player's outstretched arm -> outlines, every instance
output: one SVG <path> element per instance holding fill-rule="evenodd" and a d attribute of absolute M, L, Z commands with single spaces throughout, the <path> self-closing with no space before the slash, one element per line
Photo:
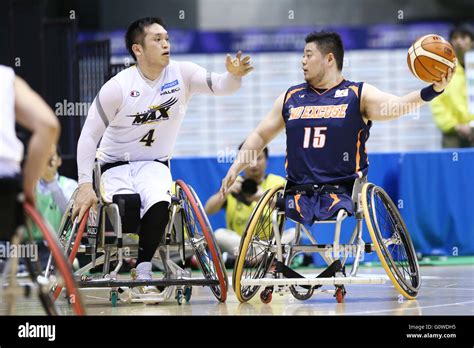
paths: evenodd
<path fill-rule="evenodd" d="M 77 152 L 78 182 L 79 186 L 73 209 L 72 217 L 73 219 L 77 216 L 81 219 L 87 208 L 91 207 L 95 208 L 97 203 L 97 198 L 92 186 L 92 175 L 96 152 L 97 144 L 104 133 L 107 127 L 114 117 L 122 102 L 123 97 L 119 84 L 114 80 L 109 80 L 101 89 L 90 108 L 78 142 Z"/>
<path fill-rule="evenodd" d="M 16 121 L 22 126 L 32 132 L 28 147 L 28 151 L 23 171 L 23 187 L 25 195 L 25 199 L 31 204 L 35 205 L 35 196 L 36 184 L 45 168 L 49 157 L 49 150 L 58 140 L 60 132 L 60 126 L 57 118 L 52 110 L 38 94 L 33 90 L 29 86 L 22 78 L 15 77 L 14 87 L 15 99 L 15 107 Z"/>
<path fill-rule="evenodd" d="M 272 109 L 258 125 L 252 133 L 248 136 L 226 176 L 222 181 L 220 192 L 221 196 L 224 197 L 228 194 L 230 188 L 235 181 L 239 173 L 246 168 L 257 159 L 258 155 L 260 154 L 270 141 L 274 139 L 285 127 L 284 121 L 282 115 L 282 108 L 285 94 L 281 94 L 275 101 Z"/>
<path fill-rule="evenodd" d="M 181 62 L 180 64 L 181 70 L 188 94 L 188 95 L 197 94 L 196 93 L 223 96 L 233 94 L 241 87 L 241 78 L 249 73 L 253 70 L 250 60 L 250 56 L 246 56 L 242 59 L 242 52 L 239 51 L 234 59 L 228 54 L 226 58 L 226 66 L 227 72 L 222 74 L 211 72 L 196 64 L 191 62 Z"/>
<path fill-rule="evenodd" d="M 361 110 L 365 118 L 372 120 L 391 120 L 412 112 L 441 93 L 451 81 L 453 73 L 452 69 L 449 69 L 447 76 L 442 75 L 442 80 L 421 90 L 414 91 L 400 97 L 384 92 L 369 84 L 364 83 L 362 91 L 361 102 Z"/>

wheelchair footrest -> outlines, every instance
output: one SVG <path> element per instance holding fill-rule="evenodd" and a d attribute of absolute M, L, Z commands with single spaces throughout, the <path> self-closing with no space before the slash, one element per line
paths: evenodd
<path fill-rule="evenodd" d="M 108 287 L 112 288 L 117 287 L 127 287 L 150 286 L 160 286 L 164 287 L 175 286 L 208 286 L 219 285 L 219 281 L 210 279 L 200 278 L 183 278 L 179 279 L 170 279 L 148 280 L 128 280 L 98 279 L 82 281 L 78 282 L 78 288 L 95 288 Z"/>
<path fill-rule="evenodd" d="M 264 287 L 283 286 L 301 286 L 305 285 L 315 288 L 325 285 L 333 285 L 356 284 L 386 284 L 389 280 L 387 276 L 380 277 L 382 276 L 356 276 L 358 277 L 351 276 L 347 277 L 314 278 L 300 278 L 294 279 L 280 278 L 276 279 L 270 278 L 253 279 L 247 278 L 241 280 L 241 286 L 260 286 Z"/>

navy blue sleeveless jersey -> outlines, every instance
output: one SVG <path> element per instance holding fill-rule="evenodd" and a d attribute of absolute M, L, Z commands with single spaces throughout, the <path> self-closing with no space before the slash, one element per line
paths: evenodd
<path fill-rule="evenodd" d="M 368 161 L 365 144 L 369 136 L 371 122 L 365 123 L 360 110 L 360 99 L 363 83 L 343 80 L 340 84 L 323 92 L 318 91 L 306 83 L 294 86 L 288 89 L 285 96 L 282 112 L 285 123 L 287 140 L 287 154 L 286 163 L 287 179 L 294 184 L 318 184 L 331 183 L 335 184 L 353 181 L 356 178 L 367 174 L 368 168 Z"/>

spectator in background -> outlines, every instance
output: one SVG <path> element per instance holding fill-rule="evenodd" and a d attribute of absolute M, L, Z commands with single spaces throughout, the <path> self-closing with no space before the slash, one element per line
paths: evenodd
<path fill-rule="evenodd" d="M 466 77 L 464 67 L 464 63 L 465 53 L 474 48 L 474 30 L 469 26 L 464 24 L 455 27 L 451 30 L 449 38 L 456 52 L 458 63 L 451 82 L 447 87 L 443 94 L 433 100 L 430 105 L 434 119 L 438 127 L 443 132 L 442 146 L 446 148 L 466 147 L 470 147 L 474 146 L 474 114 L 470 114 L 468 110 L 467 91 Z"/>
<path fill-rule="evenodd" d="M 268 159 L 268 148 L 264 148 L 262 152 L 258 157 L 256 163 L 246 169 L 244 177 L 239 176 L 236 181 L 229 190 L 229 194 L 223 200 L 218 192 L 209 198 L 205 206 L 206 213 L 210 215 L 217 213 L 224 208 L 226 212 L 226 228 L 220 228 L 215 231 L 215 238 L 222 252 L 227 266 L 233 265 L 239 246 L 241 237 L 251 214 L 258 201 L 266 190 L 278 185 L 285 184 L 286 179 L 278 175 L 272 174 L 266 174 L 267 163 Z M 288 243 L 292 238 L 283 237 L 283 242 Z M 242 143 L 238 149 L 241 149 Z"/>
<path fill-rule="evenodd" d="M 61 220 L 67 206 L 68 202 L 78 185 L 75 180 L 59 175 L 58 170 L 62 163 L 62 161 L 59 149 L 55 144 L 51 148 L 48 164 L 42 173 L 36 189 L 36 207 L 45 220 L 47 221 L 54 231 L 58 231 Z M 49 256 L 49 250 L 44 243 L 42 234 L 35 226 L 33 230 L 33 238 L 38 242 L 39 252 L 39 258 L 43 267 L 45 267 Z"/>

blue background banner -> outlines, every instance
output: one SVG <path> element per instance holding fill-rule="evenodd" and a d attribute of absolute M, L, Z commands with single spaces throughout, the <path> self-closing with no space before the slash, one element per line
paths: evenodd
<path fill-rule="evenodd" d="M 304 46 L 304 38 L 310 31 L 319 30 L 335 31 L 341 34 L 346 50 L 361 49 L 407 48 L 419 37 L 431 33 L 435 33 L 447 39 L 452 23 L 417 23 L 398 25 L 346 26 L 331 26 L 291 27 L 271 30 L 257 29 L 249 29 L 237 31 L 220 31 L 216 32 L 176 29 L 170 28 L 169 32 L 173 45 L 173 54 L 206 53 L 227 53 L 242 50 L 246 52 L 268 52 L 301 51 Z M 102 40 L 111 39 L 112 56 L 128 56 L 124 42 L 125 30 L 116 30 L 114 31 L 92 32 L 80 32 L 78 41 Z"/>

